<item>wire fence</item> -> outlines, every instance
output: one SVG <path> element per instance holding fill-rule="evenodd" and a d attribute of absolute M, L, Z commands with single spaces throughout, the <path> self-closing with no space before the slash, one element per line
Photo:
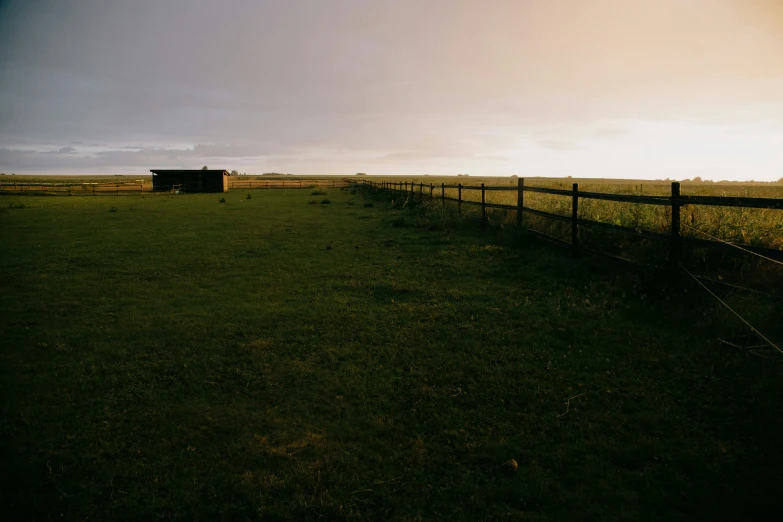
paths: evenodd
<path fill-rule="evenodd" d="M 489 223 L 489 212 L 496 210 L 512 213 L 517 224 L 544 238 L 557 243 L 568 245 L 575 254 L 586 249 L 581 240 L 581 231 L 588 229 L 625 234 L 668 243 L 670 266 L 677 267 L 681 260 L 682 243 L 688 243 L 723 248 L 736 248 L 778 263 L 783 262 L 783 251 L 755 245 L 738 245 L 732 242 L 717 238 L 682 222 L 682 209 L 691 206 L 714 206 L 751 209 L 783 210 L 783 198 L 773 198 L 691 195 L 681 195 L 679 182 L 671 182 L 671 195 L 633 195 L 580 191 L 578 183 L 574 183 L 571 190 L 526 186 L 524 178 L 519 178 L 517 186 L 456 185 L 397 182 L 376 182 L 362 179 L 361 184 L 377 191 L 384 191 L 420 201 L 440 201 L 444 207 L 447 201 L 456 203 L 458 212 L 462 214 L 465 207 L 477 208 L 480 212 L 480 220 L 484 223 Z M 580 206 L 591 200 L 658 206 L 666 209 L 667 233 L 580 217 Z M 531 216 L 560 222 L 568 228 L 567 239 L 557 237 L 529 227 L 526 222 Z M 555 196 L 561 199 L 560 205 L 553 205 L 560 213 L 529 207 L 524 196 L 529 193 Z M 488 202 L 488 194 L 504 192 L 514 196 L 515 204 Z M 707 238 L 682 235 L 682 227 L 691 229 Z M 472 191 L 479 197 L 465 198 L 467 191 Z M 777 222 L 783 219 L 782 213 Z"/>
<path fill-rule="evenodd" d="M 447 202 L 456 203 L 458 214 L 463 215 L 463 207 L 479 209 L 482 224 L 491 224 L 489 213 L 497 209 L 512 215 L 516 224 L 537 236 L 570 249 L 573 254 L 587 253 L 620 261 L 645 265 L 660 269 L 667 267 L 655 265 L 645 261 L 635 261 L 586 247 L 580 237 L 584 228 L 607 232 L 613 232 L 640 237 L 668 244 L 668 268 L 673 274 L 686 273 L 696 284 L 735 316 L 768 346 L 783 355 L 779 344 L 771 340 L 707 286 L 705 282 L 715 283 L 767 297 L 777 296 L 717 279 L 692 273 L 681 263 L 683 243 L 733 249 L 778 267 L 783 265 L 783 251 L 728 241 L 682 222 L 681 211 L 688 206 L 718 206 L 747 209 L 783 210 L 783 199 L 715 196 L 691 196 L 681 194 L 679 182 L 672 182 L 670 195 L 630 195 L 581 191 L 575 182 L 570 190 L 525 186 L 524 179 L 520 178 L 516 187 L 496 186 L 446 185 L 400 182 L 377 182 L 362 180 L 360 184 L 377 192 L 386 192 L 393 196 L 400 196 L 412 201 L 439 203 L 445 208 Z M 579 217 L 580 203 L 591 200 L 660 206 L 667 209 L 669 234 Z M 525 206 L 525 193 L 545 194 L 561 197 L 569 203 L 570 212 L 555 213 Z M 570 229 L 570 241 L 531 228 L 527 222 L 532 217 L 558 221 Z M 487 194 L 498 191 L 515 192 L 516 205 L 487 202 Z M 468 199 L 464 197 L 464 191 L 480 191 L 480 198 Z M 682 227 L 704 237 L 682 236 Z M 782 213 L 773 222 L 783 223 Z"/>

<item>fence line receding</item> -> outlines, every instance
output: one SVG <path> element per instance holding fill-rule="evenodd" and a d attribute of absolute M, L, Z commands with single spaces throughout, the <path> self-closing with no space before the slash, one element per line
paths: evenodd
<path fill-rule="evenodd" d="M 481 223 L 488 223 L 487 209 L 497 209 L 516 212 L 516 223 L 524 228 L 527 214 L 570 223 L 570 242 L 529 228 L 534 234 L 557 243 L 568 245 L 575 254 L 580 251 L 579 234 L 581 227 L 585 227 L 634 235 L 669 242 L 669 263 L 675 267 L 680 263 L 682 243 L 689 243 L 729 248 L 735 245 L 725 241 L 718 241 L 681 235 L 681 209 L 689 205 L 718 206 L 739 208 L 783 210 L 783 199 L 777 198 L 689 195 L 681 195 L 679 182 L 671 182 L 671 194 L 664 196 L 617 194 L 580 191 L 578 183 L 573 183 L 572 190 L 527 186 L 523 177 L 519 178 L 516 186 L 498 186 L 451 184 L 441 183 L 438 197 L 443 208 L 448 200 L 456 203 L 458 213 L 462 214 L 463 205 L 479 206 L 481 210 Z M 580 200 L 598 200 L 669 207 L 670 213 L 668 234 L 578 217 Z M 361 184 L 372 189 L 401 194 L 413 200 L 435 200 L 434 185 L 428 184 L 428 196 L 424 196 L 424 183 L 418 183 L 418 192 L 414 182 L 377 182 L 362 179 Z M 570 215 L 557 214 L 525 206 L 525 192 L 538 193 L 571 198 Z M 516 205 L 487 202 L 486 194 L 490 191 L 516 191 Z M 778 259 L 783 258 L 783 251 L 757 246 L 741 245 L 754 253 L 770 255 Z M 465 199 L 462 193 L 467 190 L 481 191 L 480 200 Z M 456 190 L 457 197 L 447 196 L 446 190 Z"/>

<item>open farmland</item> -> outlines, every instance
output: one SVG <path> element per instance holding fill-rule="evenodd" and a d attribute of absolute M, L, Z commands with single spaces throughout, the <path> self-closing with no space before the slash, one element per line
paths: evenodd
<path fill-rule="evenodd" d="M 2 197 L 4 203 L 24 201 L 24 208 L 0 207 L 0 361 L 3 512 L 13 519 L 105 520 L 168 519 L 388 519 L 669 520 L 762 518 L 782 508 L 783 422 L 778 412 L 783 390 L 778 354 L 758 355 L 719 344 L 718 339 L 747 334 L 745 327 L 696 288 L 676 294 L 653 274 L 634 272 L 586 259 L 574 260 L 514 230 L 481 230 L 445 211 L 363 196 L 360 190 L 235 190 L 224 194 L 94 197 Z M 774 339 L 783 338 L 778 298 L 743 301 L 744 310 Z"/>

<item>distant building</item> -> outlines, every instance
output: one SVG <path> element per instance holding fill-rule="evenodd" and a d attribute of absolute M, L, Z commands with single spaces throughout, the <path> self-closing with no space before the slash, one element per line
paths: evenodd
<path fill-rule="evenodd" d="M 225 170 L 189 170 L 157 169 L 152 171 L 153 191 L 162 191 L 181 190 L 184 192 L 226 192 L 228 189 L 228 180 L 229 172 Z"/>

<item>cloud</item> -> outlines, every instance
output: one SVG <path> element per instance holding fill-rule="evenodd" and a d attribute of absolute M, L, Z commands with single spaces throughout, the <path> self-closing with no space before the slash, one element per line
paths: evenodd
<path fill-rule="evenodd" d="M 153 148 L 119 147 L 113 149 L 81 154 L 73 147 L 63 147 L 55 151 L 47 151 L 0 148 L 0 168 L 20 171 L 92 169 L 103 169 L 111 167 L 124 168 L 189 167 L 198 168 L 205 162 L 219 163 L 236 161 L 247 157 L 259 159 L 277 150 L 270 146 L 263 147 L 204 144 L 198 144 L 191 148 Z"/>
<path fill-rule="evenodd" d="M 192 151 L 185 151 L 186 154 L 198 157 L 229 158 L 256 157 L 270 153 L 278 153 L 288 149 L 280 145 L 265 143 L 250 145 L 232 145 L 210 144 L 198 144 L 193 147 Z"/>
<path fill-rule="evenodd" d="M 384 155 L 383 158 L 387 160 L 400 160 L 404 161 L 411 160 L 418 160 L 439 158 L 460 157 L 465 157 L 472 156 L 472 154 L 466 153 L 461 154 L 457 151 L 441 150 L 442 151 L 423 149 L 409 149 L 411 150 L 406 150 L 389 153 Z"/>
<path fill-rule="evenodd" d="M 411 147 L 388 153 L 383 156 L 384 160 L 396 161 L 420 160 L 442 158 L 471 157 L 481 150 L 482 145 L 475 140 L 466 140 L 468 139 L 457 140 L 453 139 L 449 136 L 427 135 L 415 141 L 411 140 Z"/>
<path fill-rule="evenodd" d="M 0 164 L 14 169 L 51 170 L 200 166 L 206 163 L 264 164 L 269 159 L 293 165 L 307 156 L 306 168 L 341 157 L 342 165 L 375 161 L 387 168 L 471 162 L 471 172 L 480 171 L 479 163 L 497 155 L 514 159 L 514 170 L 528 166 L 537 152 L 552 162 L 556 152 L 610 146 L 639 120 L 682 122 L 716 118 L 715 123 L 746 121 L 783 125 L 783 4 L 774 0 L 659 0 L 654 2 L 602 1 L 494 0 L 490 10 L 479 1 L 349 0 L 287 2 L 275 1 L 140 0 L 116 5 L 96 0 L 69 2 L 45 1 L 46 9 L 26 0 L 0 0 L 0 148 Z M 779 155 L 771 145 L 764 153 L 779 166 Z M 637 152 L 635 163 L 648 162 L 646 151 Z"/>
<path fill-rule="evenodd" d="M 564 151 L 579 150 L 584 148 L 583 146 L 575 142 L 569 140 L 563 139 L 545 139 L 541 140 L 537 140 L 537 144 L 541 147 L 552 150 Z"/>
<path fill-rule="evenodd" d="M 78 152 L 74 147 L 68 146 L 59 148 L 58 150 L 49 151 L 45 151 L 39 152 L 40 154 L 61 155 L 65 155 L 74 154 Z"/>
<path fill-rule="evenodd" d="M 592 136 L 596 138 L 614 138 L 625 135 L 629 134 L 630 130 L 626 128 L 614 127 L 605 127 L 597 130 L 593 132 Z"/>

